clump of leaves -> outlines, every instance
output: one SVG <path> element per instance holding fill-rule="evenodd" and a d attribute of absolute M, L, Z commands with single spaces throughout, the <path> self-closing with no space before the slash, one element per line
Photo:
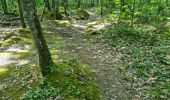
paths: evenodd
<path fill-rule="evenodd" d="M 42 85 L 33 90 L 30 89 L 24 96 L 22 99 L 25 100 L 42 100 L 49 99 L 53 99 L 57 98 L 58 94 L 59 96 L 60 90 L 58 90 L 55 88 L 49 83 L 42 83 L 44 84 L 40 84 Z"/>

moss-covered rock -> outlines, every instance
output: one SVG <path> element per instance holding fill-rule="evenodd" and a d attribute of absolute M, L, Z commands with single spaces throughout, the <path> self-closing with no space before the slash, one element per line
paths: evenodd
<path fill-rule="evenodd" d="M 63 15 L 60 13 L 56 14 L 59 16 L 55 16 L 57 17 L 56 19 L 54 14 L 53 12 L 46 12 L 48 13 L 44 14 L 44 18 L 52 20 L 58 19 L 56 20 L 62 20 L 63 19 Z"/>
<path fill-rule="evenodd" d="M 82 10 L 79 10 L 75 12 L 75 19 L 80 20 L 85 20 L 89 19 L 90 14 L 86 11 Z"/>

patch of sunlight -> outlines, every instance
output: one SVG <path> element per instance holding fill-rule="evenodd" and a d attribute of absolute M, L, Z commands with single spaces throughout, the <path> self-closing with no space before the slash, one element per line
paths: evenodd
<path fill-rule="evenodd" d="M 1 75 L 7 72 L 9 70 L 6 68 L 0 68 L 0 75 Z"/>
<path fill-rule="evenodd" d="M 55 54 L 59 54 L 61 52 L 58 50 L 50 50 L 50 52 L 52 55 Z"/>
<path fill-rule="evenodd" d="M 170 17 L 168 17 L 167 20 L 170 21 Z"/>
<path fill-rule="evenodd" d="M 77 28 L 85 28 L 86 26 L 78 24 L 73 24 L 71 25 Z"/>
<path fill-rule="evenodd" d="M 63 26 L 70 26 L 71 25 L 70 21 L 66 20 L 55 20 L 56 24 Z"/>
<path fill-rule="evenodd" d="M 13 59 L 13 57 L 12 53 L 0 53 L 0 66 L 1 66 L 13 63 L 15 61 L 11 60 L 12 57 Z"/>
<path fill-rule="evenodd" d="M 31 51 L 26 51 L 24 52 L 20 52 L 15 55 L 15 58 L 18 59 L 22 59 L 28 57 L 30 57 L 36 55 L 36 52 L 34 51 L 29 52 Z"/>
<path fill-rule="evenodd" d="M 29 52 L 29 50 L 19 50 L 21 51 L 17 51 L 23 53 Z"/>
<path fill-rule="evenodd" d="M 21 60 L 15 65 L 20 66 L 25 65 L 30 63 L 32 61 L 30 60 L 26 59 L 28 60 Z"/>
<path fill-rule="evenodd" d="M 17 27 L 11 27 L 13 28 L 7 27 L 2 27 L 4 28 L 0 28 L 0 32 L 6 32 L 10 30 L 10 31 L 14 31 L 20 29 Z"/>
<path fill-rule="evenodd" d="M 106 24 L 101 24 L 93 26 L 96 30 L 100 30 L 105 28 L 107 26 L 111 24 L 109 23 L 104 23 Z"/>
<path fill-rule="evenodd" d="M 170 27 L 170 21 L 169 22 L 168 21 L 166 25 L 169 29 Z"/>
<path fill-rule="evenodd" d="M 33 41 L 30 37 L 30 39 L 26 38 L 22 38 L 22 42 L 23 41 L 29 44 L 33 43 Z"/>
<path fill-rule="evenodd" d="M 87 10 L 88 14 L 93 15 L 97 14 L 94 12 L 88 11 Z"/>
<path fill-rule="evenodd" d="M 168 56 L 164 57 L 162 61 L 168 65 L 170 65 L 170 55 L 166 55 Z"/>
<path fill-rule="evenodd" d="M 87 23 L 88 26 L 97 24 L 97 21 L 93 21 L 95 22 L 91 22 Z"/>
<path fill-rule="evenodd" d="M 29 45 L 25 45 L 24 48 L 27 49 L 31 49 L 31 46 Z"/>
<path fill-rule="evenodd" d="M 5 86 L 6 88 L 6 85 L 4 84 L 0 84 L 0 91 L 2 91 Z"/>
<path fill-rule="evenodd" d="M 14 52 L 30 52 L 27 50 L 22 50 L 19 48 L 10 48 L 5 51 Z"/>

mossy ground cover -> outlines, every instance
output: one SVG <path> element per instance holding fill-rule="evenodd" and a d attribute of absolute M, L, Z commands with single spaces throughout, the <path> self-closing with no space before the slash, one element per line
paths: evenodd
<path fill-rule="evenodd" d="M 10 53 L 11 56 L 13 60 L 13 62 L 9 64 L 5 64 L 2 66 L 0 66 L 0 91 L 1 89 L 0 95 L 1 99 L 14 99 L 19 100 L 17 99 L 35 100 L 39 99 L 44 100 L 48 98 L 49 99 L 53 99 L 60 98 L 66 100 L 79 100 L 83 99 L 94 100 L 98 100 L 100 96 L 100 91 L 99 87 L 95 84 L 95 75 L 92 69 L 88 66 L 84 64 L 83 64 L 73 57 L 70 56 L 68 51 L 64 48 L 64 43 L 59 36 L 55 34 L 45 33 L 45 36 L 47 41 L 54 61 L 56 65 L 54 69 L 53 73 L 49 74 L 46 78 L 42 78 L 39 67 L 38 66 L 38 60 L 36 50 L 34 46 L 34 43 L 32 39 L 30 31 L 27 29 L 21 29 L 16 33 L 6 40 L 2 42 L 1 48 L 2 47 L 6 48 L 5 50 L 1 50 L 2 54 L 7 53 L 5 52 Z M 19 48 L 19 50 L 17 51 L 13 51 L 7 50 L 11 47 Z M 14 36 L 15 38 L 12 37 Z"/>

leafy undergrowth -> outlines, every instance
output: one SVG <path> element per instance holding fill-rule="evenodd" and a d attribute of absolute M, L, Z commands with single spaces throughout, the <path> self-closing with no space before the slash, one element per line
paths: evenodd
<path fill-rule="evenodd" d="M 11 56 L 14 61 L 15 62 L 1 66 L 0 67 L 0 95 L 1 99 L 14 99 L 19 100 L 17 99 L 32 100 L 58 99 L 69 100 L 74 100 L 78 99 L 79 100 L 83 99 L 94 100 L 98 100 L 100 96 L 100 90 L 96 84 L 95 83 L 95 77 L 93 70 L 88 66 L 83 64 L 72 57 L 71 58 L 68 51 L 64 49 L 64 43 L 61 39 L 60 37 L 55 34 L 45 33 L 45 36 L 47 40 L 53 59 L 56 64 L 56 68 L 54 70 L 50 75 L 43 79 L 38 66 L 38 60 L 37 55 L 31 35 L 30 31 L 26 29 L 21 29 L 18 33 L 14 33 L 11 37 L 7 39 L 2 42 L 1 47 L 7 48 L 6 49 L 2 50 L 2 54 L 9 53 L 10 53 L 10 58 Z M 11 47 L 19 48 L 22 49 L 14 52 L 7 50 Z"/>
<path fill-rule="evenodd" d="M 157 34 L 152 30 L 140 27 L 136 27 L 132 28 L 125 24 L 119 24 L 117 25 L 112 27 L 106 30 L 105 34 L 104 35 L 105 38 L 103 38 L 103 35 L 97 40 L 101 41 L 102 40 L 106 43 L 117 48 L 119 50 L 116 52 L 121 52 L 123 56 L 122 60 L 124 64 L 121 69 L 124 75 L 125 76 L 121 79 L 126 81 L 126 82 L 131 84 L 131 89 L 132 89 L 137 92 L 133 95 L 137 98 L 144 99 L 165 100 L 167 100 L 170 96 L 170 51 L 169 53 L 170 47 L 169 32 L 164 33 L 160 34 Z M 132 90 L 127 90 L 127 91 L 131 91 Z"/>

